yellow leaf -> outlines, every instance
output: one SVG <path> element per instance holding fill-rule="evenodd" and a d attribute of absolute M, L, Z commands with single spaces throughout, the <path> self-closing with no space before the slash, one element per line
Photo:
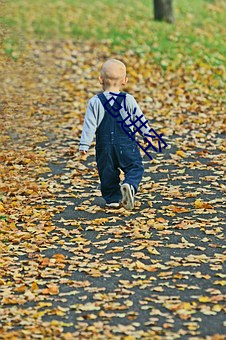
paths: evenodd
<path fill-rule="evenodd" d="M 59 289 L 57 285 L 53 284 L 48 288 L 50 294 L 53 295 L 57 295 L 59 293 Z"/>
<path fill-rule="evenodd" d="M 60 253 L 56 253 L 58 254 L 54 254 L 53 257 L 56 261 L 58 263 L 66 261 L 65 260 L 65 255 L 64 255 Z"/>
<path fill-rule="evenodd" d="M 105 254 L 113 253 L 117 252 L 121 252 L 125 249 L 122 247 L 117 247 L 113 249 L 111 249 L 105 252 Z"/>
<path fill-rule="evenodd" d="M 44 310 L 37 312 L 33 314 L 33 318 L 37 319 L 42 317 L 44 315 L 52 311 L 50 310 L 52 309 L 47 309 L 45 310 Z"/>
<path fill-rule="evenodd" d="M 204 202 L 199 199 L 197 199 L 194 203 L 196 209 L 201 209 L 199 208 L 207 209 L 211 209 L 214 207 L 208 203 Z"/>
<path fill-rule="evenodd" d="M 226 280 L 223 280 L 219 281 L 221 280 L 216 280 L 215 282 L 214 280 L 214 284 L 224 286 L 226 285 Z"/>
<path fill-rule="evenodd" d="M 25 292 L 26 288 L 27 289 L 26 285 L 22 285 L 20 286 L 14 289 L 16 290 L 13 291 L 21 293 Z"/>
<path fill-rule="evenodd" d="M 183 302 L 185 303 L 182 303 L 183 309 L 187 310 L 191 310 L 193 308 L 191 304 L 192 303 L 187 302 Z"/>
<path fill-rule="evenodd" d="M 11 222 L 9 226 L 9 227 L 13 229 L 17 227 L 16 226 L 15 222 Z"/>
<path fill-rule="evenodd" d="M 102 225 L 107 222 L 108 222 L 108 218 L 100 218 L 98 219 L 94 219 L 92 222 L 92 224 L 97 225 Z"/>
<path fill-rule="evenodd" d="M 38 308 L 49 307 L 53 306 L 52 305 L 52 303 L 50 302 L 39 302 L 38 304 Z"/>
<path fill-rule="evenodd" d="M 194 331 L 192 330 L 197 330 L 197 328 L 199 328 L 198 324 L 194 322 L 195 323 L 189 323 L 187 327 L 188 327 L 189 330 Z"/>
<path fill-rule="evenodd" d="M 153 272 L 157 270 L 155 266 L 146 265 L 140 261 L 138 260 L 134 263 L 136 264 L 136 268 L 138 269 L 142 269 L 148 271 Z"/>
<path fill-rule="evenodd" d="M 158 224 L 154 226 L 154 228 L 160 231 L 165 230 L 163 229 L 167 229 L 167 226 L 159 224 Z M 174 214 L 173 215 L 174 217 Z"/>
<path fill-rule="evenodd" d="M 4 212 L 5 211 L 4 207 L 2 203 L 0 203 L 0 212 Z"/>
<path fill-rule="evenodd" d="M 72 334 L 68 332 L 66 333 L 65 333 L 61 335 L 62 337 L 62 339 L 67 340 L 74 340 L 74 338 L 73 334 Z"/>
<path fill-rule="evenodd" d="M 42 290 L 42 294 L 49 295 L 47 294 L 53 295 L 57 295 L 59 293 L 59 289 L 57 285 L 56 284 L 52 284 L 50 285 L 49 286 L 49 287 Z"/>
<path fill-rule="evenodd" d="M 212 310 L 218 312 L 219 312 L 224 309 L 224 306 L 219 304 L 217 304 L 213 306 Z"/>
<path fill-rule="evenodd" d="M 202 296 L 199 298 L 199 302 L 207 303 L 205 302 L 211 302 L 211 299 L 207 296 Z"/>
<path fill-rule="evenodd" d="M 153 247 L 148 247 L 147 249 L 150 254 L 156 255 L 160 255 L 160 253 Z"/>
<path fill-rule="evenodd" d="M 146 269 L 147 266 L 143 263 L 141 261 L 137 260 L 136 263 L 136 267 L 139 269 Z"/>
<path fill-rule="evenodd" d="M 31 286 L 31 290 L 32 292 L 39 289 L 39 287 L 37 283 L 35 282 L 33 282 Z"/>
<path fill-rule="evenodd" d="M 179 151 L 176 151 L 176 154 L 181 157 L 184 158 L 186 158 L 187 157 L 185 153 L 181 150 L 177 150 Z"/>
<path fill-rule="evenodd" d="M 60 325 L 60 321 L 58 320 L 53 320 L 49 323 L 53 326 L 59 326 Z"/>
<path fill-rule="evenodd" d="M 85 239 L 83 237 L 79 236 L 75 238 L 73 238 L 69 241 L 71 242 L 82 243 L 84 243 Z"/>
<path fill-rule="evenodd" d="M 157 287 L 152 288 L 153 291 L 161 292 L 165 291 L 163 289 L 163 287 L 159 286 Z"/>

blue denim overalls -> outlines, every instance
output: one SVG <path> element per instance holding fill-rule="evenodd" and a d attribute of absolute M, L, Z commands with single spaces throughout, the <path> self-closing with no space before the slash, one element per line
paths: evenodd
<path fill-rule="evenodd" d="M 120 182 L 120 169 L 124 172 L 125 176 L 123 183 L 127 183 L 133 186 L 136 193 L 144 171 L 141 155 L 136 142 L 130 138 L 117 121 L 122 121 L 123 119 L 120 114 L 117 118 L 108 112 L 112 109 L 109 103 L 105 103 L 109 100 L 102 93 L 97 95 L 103 106 L 107 108 L 104 115 L 103 119 L 96 132 L 96 156 L 97 166 L 101 184 L 101 192 L 103 197 L 107 203 L 119 202 L 122 197 L 119 184 Z M 123 100 L 123 96 L 116 98 L 116 101 L 113 106 L 115 110 L 114 114 Z M 123 126 L 131 133 L 131 130 L 124 124 Z M 121 92 L 120 95 L 125 94 Z"/>

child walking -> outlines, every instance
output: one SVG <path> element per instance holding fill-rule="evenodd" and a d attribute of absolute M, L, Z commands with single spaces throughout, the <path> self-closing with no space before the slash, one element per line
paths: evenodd
<path fill-rule="evenodd" d="M 86 154 L 96 134 L 96 160 L 101 186 L 100 186 L 102 195 L 106 202 L 106 207 L 117 208 L 121 206 L 131 211 L 134 207 L 134 197 L 138 190 L 138 186 L 141 181 L 144 170 L 141 154 L 134 138 L 129 137 L 135 135 L 133 122 L 136 121 L 136 127 L 141 135 L 147 134 L 150 128 L 142 112 L 133 96 L 125 92 L 120 92 L 120 89 L 126 84 L 128 80 L 126 76 L 126 66 L 120 61 L 116 59 L 109 59 L 102 66 L 99 81 L 103 88 L 103 92 L 94 96 L 89 100 L 86 112 L 79 149 L 82 154 Z M 125 177 L 121 186 L 120 184 L 120 168 L 123 172 Z"/>

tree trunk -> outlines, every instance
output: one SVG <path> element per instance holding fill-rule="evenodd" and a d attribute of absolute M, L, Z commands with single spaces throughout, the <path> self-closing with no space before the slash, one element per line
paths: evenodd
<path fill-rule="evenodd" d="M 170 23 L 174 22 L 172 0 L 154 0 L 154 19 L 157 20 L 162 21 L 166 21 Z"/>

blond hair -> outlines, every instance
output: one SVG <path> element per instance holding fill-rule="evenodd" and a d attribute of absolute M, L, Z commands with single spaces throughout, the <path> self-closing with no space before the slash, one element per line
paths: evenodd
<path fill-rule="evenodd" d="M 105 85 L 108 85 L 106 86 L 112 85 L 116 86 L 120 80 L 121 82 L 121 80 L 126 77 L 126 65 L 119 60 L 115 59 L 109 59 L 102 65 L 101 72 L 101 76 L 104 80 Z"/>

